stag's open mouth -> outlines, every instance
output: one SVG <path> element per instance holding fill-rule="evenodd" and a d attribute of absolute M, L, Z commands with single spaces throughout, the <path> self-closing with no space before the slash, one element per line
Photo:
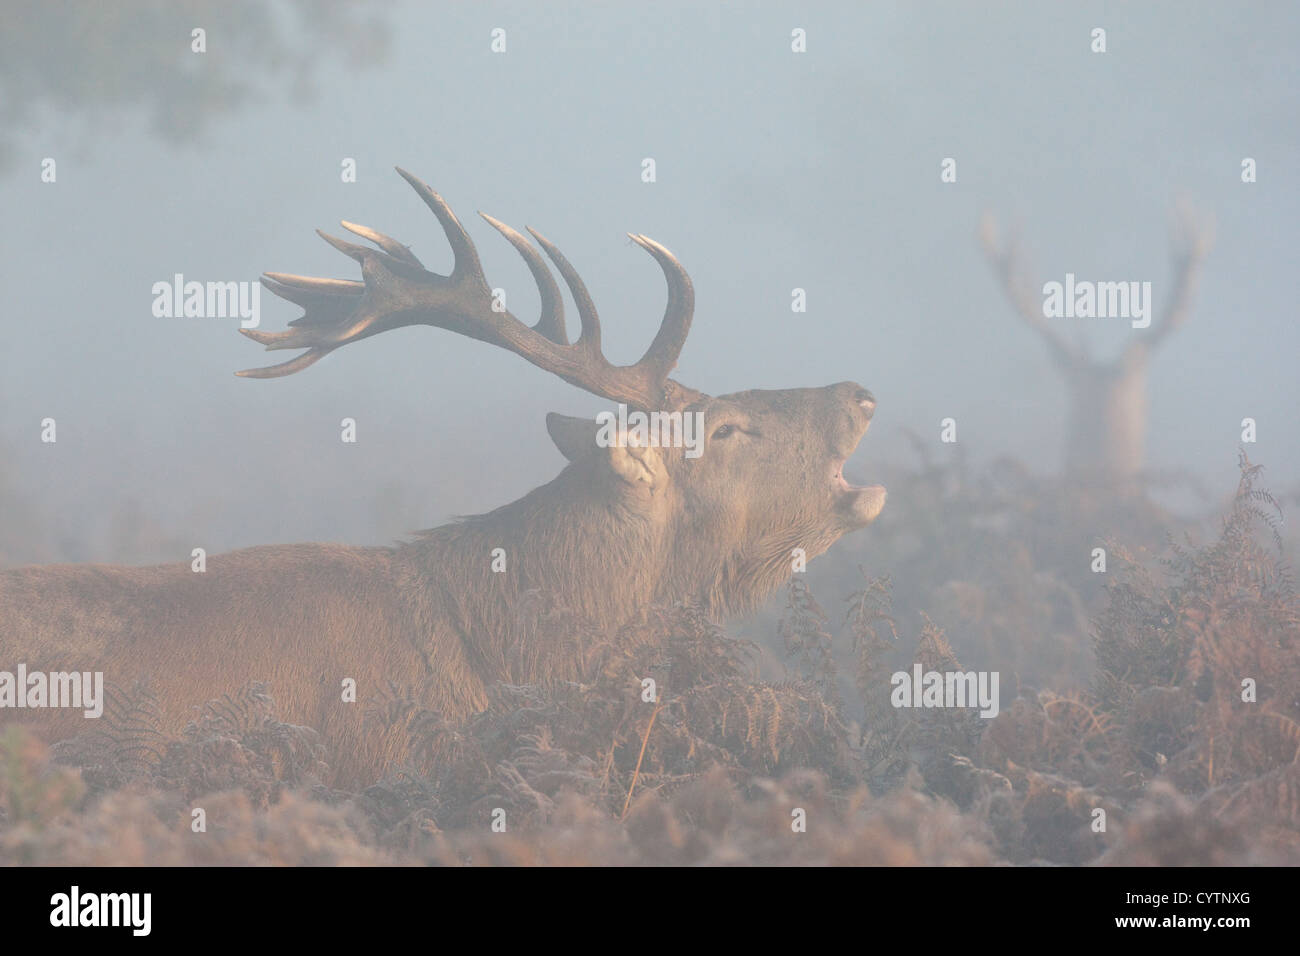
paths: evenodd
<path fill-rule="evenodd" d="M 839 461 L 833 468 L 832 483 L 837 509 L 847 516 L 855 526 L 865 525 L 875 520 L 884 507 L 887 493 L 885 488 L 880 485 L 857 486 L 847 481 L 844 476 L 843 471 L 847 459 Z"/>
<path fill-rule="evenodd" d="M 870 392 L 858 386 L 854 396 L 857 405 L 864 414 L 864 419 L 860 421 L 860 430 L 849 448 L 832 464 L 831 481 L 836 510 L 845 518 L 851 528 L 861 527 L 875 520 L 885 505 L 886 489 L 880 485 L 858 486 L 848 482 L 844 476 L 844 467 L 870 426 L 876 403 Z"/>

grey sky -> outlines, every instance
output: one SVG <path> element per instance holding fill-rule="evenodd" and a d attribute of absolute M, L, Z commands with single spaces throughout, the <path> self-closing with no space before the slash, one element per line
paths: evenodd
<path fill-rule="evenodd" d="M 288 540 L 370 541 L 504 503 L 554 475 L 561 463 L 542 426 L 547 410 L 593 414 L 601 403 L 503 352 L 429 328 L 402 330 L 347 349 L 286 380 L 242 381 L 232 371 L 278 360 L 236 333 L 237 319 L 153 318 L 150 286 L 179 272 L 198 281 L 252 279 L 264 270 L 356 277 L 355 265 L 312 234 L 348 218 L 400 238 L 438 272 L 451 261 L 436 221 L 391 168 L 402 164 L 444 194 L 478 243 L 490 281 L 508 290 L 512 312 L 535 316 L 537 296 L 522 261 L 473 211 L 541 230 L 582 272 L 604 318 L 607 353 L 631 362 L 654 335 L 665 297 L 661 272 L 624 234 L 642 231 L 670 247 L 693 273 L 697 316 L 676 377 L 709 392 L 861 381 L 878 395 L 877 422 L 849 469 L 869 479 L 873 460 L 906 458 L 908 428 L 937 443 L 939 419 L 957 417 L 964 450 L 977 460 L 1009 452 L 1043 472 L 1059 468 L 1065 393 L 1040 344 L 1009 310 L 974 238 L 983 210 L 1020 225 L 1039 283 L 1072 272 L 1086 278 L 1151 280 L 1158 301 L 1169 277 L 1168 210 L 1182 196 L 1215 218 L 1216 238 L 1190 322 L 1157 353 L 1151 373 L 1150 466 L 1189 469 L 1217 491 L 1232 488 L 1240 419 L 1257 418 L 1261 437 L 1252 453 L 1281 487 L 1300 476 L 1296 241 L 1299 107 L 1295 4 L 515 3 L 395 5 L 389 61 L 362 73 L 322 63 L 313 103 L 274 97 L 214 122 L 200 146 L 166 146 L 140 121 L 113 122 L 86 151 L 60 116 L 20 138 L 15 165 L 0 182 L 6 309 L 0 365 L 0 445 L 9 474 L 53 523 L 85 530 L 90 558 L 112 560 L 111 514 L 132 498 L 159 526 L 211 549 Z M 1112 355 L 1130 334 L 1123 320 L 1081 320 L 1098 352 Z M 264 294 L 262 328 L 281 329 L 299 310 Z M 210 59 L 223 56 L 221 20 L 207 23 Z M 39 421 L 58 419 L 58 445 L 39 442 Z M 339 442 L 341 417 L 358 420 L 359 443 Z M 1090 53 L 1089 30 L 1106 27 L 1109 53 Z M 58 159 L 57 185 L 39 182 L 43 156 Z M 341 158 L 359 161 L 359 183 L 340 183 Z M 790 289 L 808 289 L 809 312 L 791 314 Z M 957 158 L 958 183 L 940 184 L 939 162 Z M 1259 183 L 1241 184 L 1240 160 L 1258 160 Z M 790 53 L 793 27 L 807 29 L 808 53 Z M 492 28 L 507 30 L 508 53 L 489 51 Z M 656 159 L 658 182 L 640 182 L 642 158 Z"/>

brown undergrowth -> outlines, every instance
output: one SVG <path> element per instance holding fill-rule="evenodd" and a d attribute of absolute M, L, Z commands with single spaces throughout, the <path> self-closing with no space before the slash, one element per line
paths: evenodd
<path fill-rule="evenodd" d="M 49 749 L 12 729 L 0 736 L 0 862 L 12 864 L 1024 864 L 1300 863 L 1300 603 L 1276 537 L 1281 507 L 1258 486 L 1259 468 L 1243 459 L 1240 487 L 1217 535 L 1205 545 L 1173 544 L 1162 563 L 1143 562 L 1113 541 L 1098 612 L 1091 615 L 1093 670 L 1035 686 L 1004 664 L 999 715 L 987 720 L 970 709 L 894 707 L 890 679 L 897 671 L 999 669 L 997 649 L 963 663 L 941 624 L 926 614 L 895 615 L 892 581 L 863 573 L 842 604 L 828 611 L 797 574 L 769 646 L 784 654 L 786 672 L 778 679 L 759 678 L 761 648 L 726 634 L 689 606 L 662 607 L 610 639 L 575 639 L 582 625 L 552 607 L 539 613 L 538 640 L 582 650 L 568 680 L 496 687 L 488 709 L 457 725 L 386 688 L 365 705 L 369 721 L 406 740 L 406 764 L 364 790 L 342 791 L 325 786 L 332 754 L 314 730 L 278 721 L 271 692 L 261 684 L 208 703 L 179 738 L 159 734 L 148 692 L 137 688 L 116 723 Z M 998 554 L 999 530 L 981 524 L 981 546 Z M 199 808 L 207 829 L 194 832 Z"/>

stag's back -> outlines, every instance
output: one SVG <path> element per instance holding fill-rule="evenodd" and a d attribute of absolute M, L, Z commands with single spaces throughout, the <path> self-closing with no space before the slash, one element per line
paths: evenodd
<path fill-rule="evenodd" d="M 203 573 L 184 563 L 155 567 L 79 566 L 32 567 L 0 572 L 0 662 L 10 671 L 22 662 L 29 671 L 101 671 L 111 698 L 102 721 L 113 722 L 112 696 L 147 689 L 156 699 L 165 731 L 178 732 L 204 702 L 255 681 L 268 682 L 281 719 L 314 727 L 329 736 L 344 764 L 363 758 L 358 708 L 343 701 L 342 680 L 353 677 L 363 689 L 424 666 L 409 636 L 412 623 L 400 590 L 394 587 L 393 553 L 388 549 L 314 545 L 257 547 L 208 558 Z M 53 740 L 89 729 L 81 710 L 0 711 L 4 723 L 24 722 Z"/>

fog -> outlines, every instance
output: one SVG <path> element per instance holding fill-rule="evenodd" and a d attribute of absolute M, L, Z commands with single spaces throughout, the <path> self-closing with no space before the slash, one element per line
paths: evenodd
<path fill-rule="evenodd" d="M 1259 423 L 1252 454 L 1279 488 L 1296 486 L 1300 272 L 1294 267 L 1299 141 L 1294 5 L 926 4 L 387 4 L 366 9 L 388 27 L 389 44 L 362 63 L 314 34 L 295 38 L 306 54 L 296 69 L 275 71 L 276 47 L 254 56 L 247 7 L 191 4 L 193 24 L 207 30 L 207 53 L 192 55 L 186 17 L 175 32 L 122 29 L 109 53 L 84 64 L 86 88 L 171 90 L 156 44 L 175 43 L 189 71 L 233 70 L 250 84 L 237 103 L 185 98 L 162 133 L 151 100 L 36 99 L 41 90 L 75 86 L 60 75 L 6 79 L 0 97 L 33 97 L 31 110 L 11 108 L 0 190 L 5 307 L 0 353 L 0 482 L 4 562 L 186 560 L 190 552 L 300 539 L 374 543 L 507 502 L 554 476 L 563 462 L 544 431 L 545 413 L 594 414 L 603 404 L 503 351 L 430 327 L 399 330 L 339 351 L 302 373 L 275 381 L 240 380 L 233 371 L 283 360 L 237 334 L 238 318 L 155 318 L 151 286 L 178 273 L 198 282 L 254 280 L 263 270 L 357 278 L 357 265 L 312 235 L 347 218 L 401 239 L 434 271 L 448 272 L 452 257 L 435 219 L 392 168 L 405 167 L 446 197 L 478 244 L 490 284 L 507 289 L 511 312 L 532 321 L 539 299 L 523 261 L 474 211 L 542 231 L 575 263 L 601 311 L 607 355 L 631 363 L 654 336 L 666 297 L 661 271 L 625 234 L 646 233 L 674 251 L 695 279 L 696 321 L 674 377 L 708 393 L 861 381 L 879 400 L 874 426 L 847 469 L 862 481 L 882 462 L 910 460 L 913 433 L 938 456 L 1016 457 L 1043 474 L 1062 468 L 1066 390 L 1039 337 L 1012 312 L 976 238 L 983 212 L 1019 227 L 1035 285 L 1065 277 L 1151 281 L 1157 317 L 1170 281 L 1169 210 L 1185 199 L 1215 227 L 1189 321 L 1164 342 L 1151 363 L 1147 467 L 1192 475 L 1216 496 L 1233 490 L 1243 417 Z M 1115 354 L 1135 331 L 1117 318 L 1056 320 L 1103 357 Z M 300 310 L 263 293 L 260 328 L 281 330 Z M 7 49 L 38 45 L 37 16 L 7 22 Z M 939 444 L 939 422 L 958 421 L 958 448 Z M 57 9 L 93 36 L 82 4 Z M 357 443 L 340 442 L 342 418 L 357 420 Z M 1106 29 L 1107 53 L 1090 51 L 1092 28 Z M 1242 158 L 1257 160 L 1258 182 L 1242 183 Z M 806 29 L 807 53 L 791 52 L 792 29 Z M 957 182 L 940 182 L 944 158 L 957 160 Z M 793 288 L 807 290 L 807 312 L 791 311 Z M 41 441 L 44 418 L 57 421 L 57 443 Z M 344 159 L 356 159 L 357 182 L 340 181 Z M 41 181 L 45 158 L 57 161 L 57 182 Z M 493 29 L 505 30 L 506 53 L 491 51 Z M 644 158 L 655 159 L 656 182 L 641 181 Z"/>

